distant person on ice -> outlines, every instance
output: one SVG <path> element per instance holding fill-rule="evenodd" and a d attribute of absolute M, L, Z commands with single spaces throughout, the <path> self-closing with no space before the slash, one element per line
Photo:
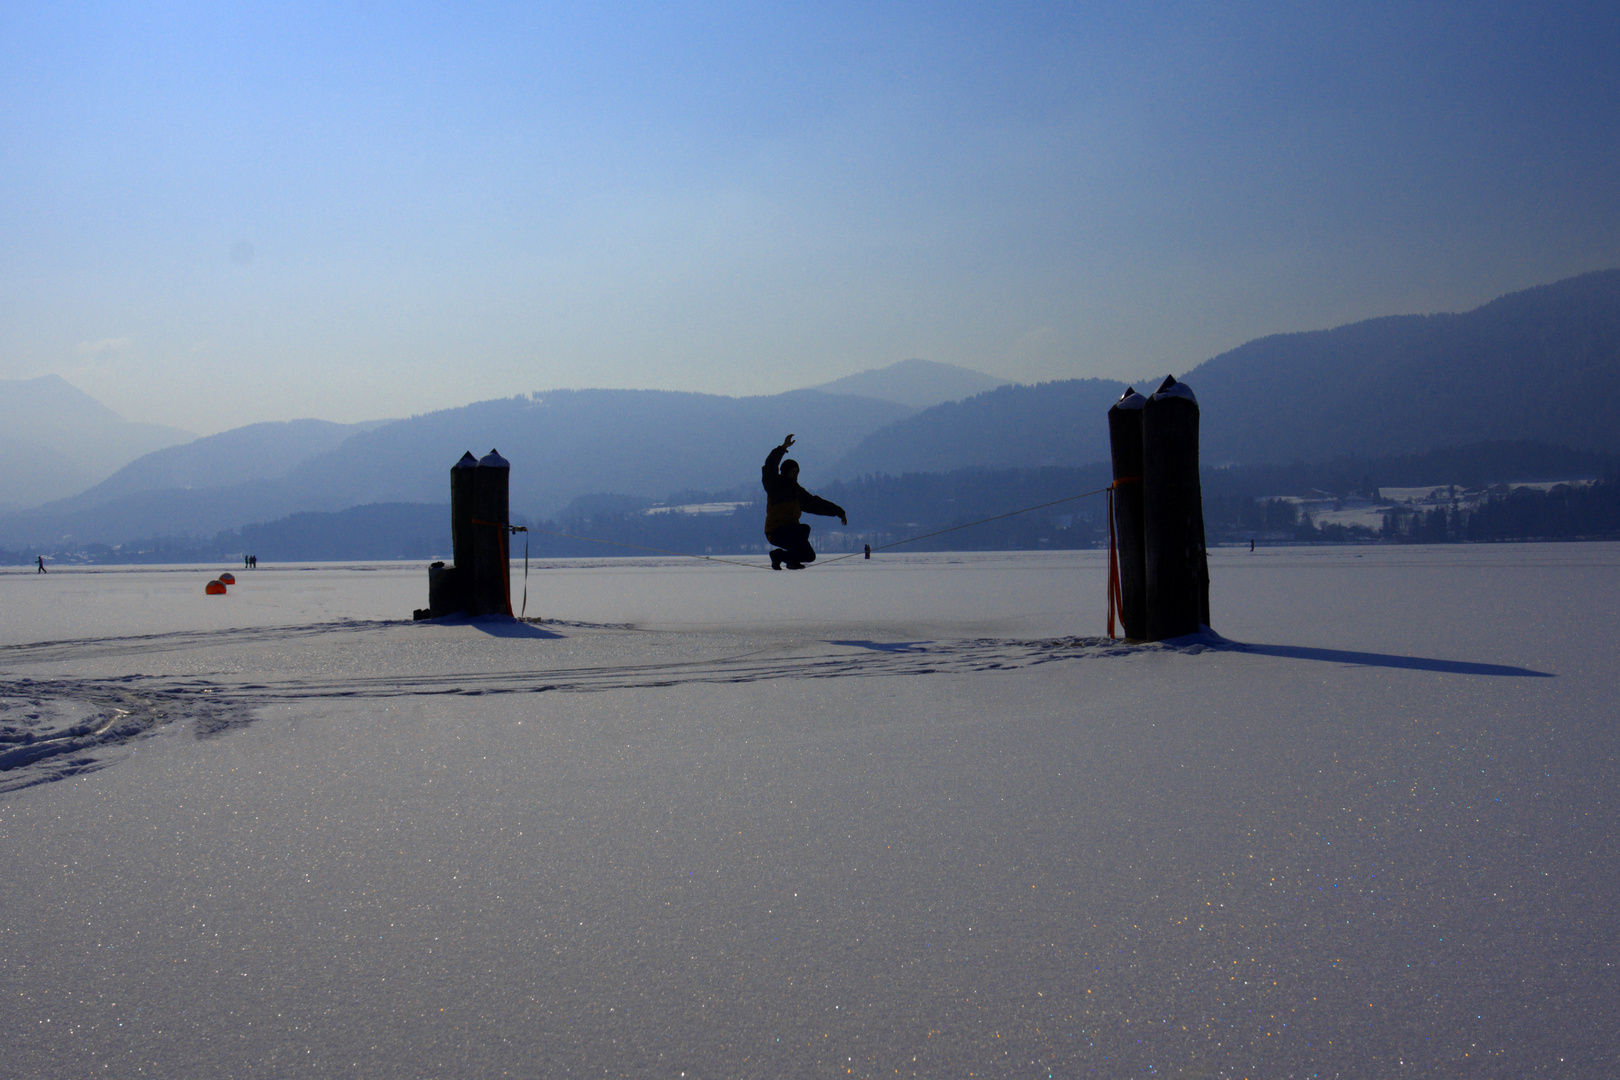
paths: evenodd
<path fill-rule="evenodd" d="M 43 556 L 37 556 L 37 574 L 43 574 L 47 572 L 43 562 Z"/>
<path fill-rule="evenodd" d="M 794 435 L 789 434 L 781 445 L 771 451 L 762 468 L 762 484 L 767 494 L 764 531 L 769 542 L 775 546 L 770 552 L 772 570 L 780 570 L 784 564 L 791 570 L 802 569 L 817 557 L 808 540 L 811 526 L 800 522 L 801 512 L 838 518 L 847 526 L 847 513 L 838 505 L 807 492 L 798 483 L 799 466 L 795 460 L 781 460 L 794 441 Z"/>

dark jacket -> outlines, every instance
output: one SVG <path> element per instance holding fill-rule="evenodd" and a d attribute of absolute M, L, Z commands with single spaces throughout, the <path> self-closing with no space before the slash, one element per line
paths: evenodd
<path fill-rule="evenodd" d="M 794 479 L 780 474 L 780 463 L 787 449 L 779 446 L 768 455 L 762 468 L 762 484 L 767 494 L 765 527 L 764 532 L 768 535 L 782 527 L 798 523 L 802 513 L 844 518 L 847 513 L 836 504 L 807 492 Z"/>

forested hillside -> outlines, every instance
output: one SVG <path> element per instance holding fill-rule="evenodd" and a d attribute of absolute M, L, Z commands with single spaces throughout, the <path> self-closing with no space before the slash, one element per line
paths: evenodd
<path fill-rule="evenodd" d="M 1486 441 L 1547 443 L 1606 453 L 1620 452 L 1620 426 L 1613 422 L 1613 402 L 1620 399 L 1620 271 L 1611 269 L 1508 295 L 1467 313 L 1380 318 L 1333 329 L 1261 338 L 1175 375 L 1194 390 L 1202 410 L 1202 458 L 1206 464 L 1287 464 L 1353 456 L 1411 454 Z M 1105 412 L 1126 386 L 1122 382 L 1088 379 L 1010 386 L 923 411 L 872 433 L 837 464 L 838 475 L 1081 464 L 1108 459 Z M 1145 393 L 1157 388 L 1166 372 L 1147 372 L 1133 385 Z"/>

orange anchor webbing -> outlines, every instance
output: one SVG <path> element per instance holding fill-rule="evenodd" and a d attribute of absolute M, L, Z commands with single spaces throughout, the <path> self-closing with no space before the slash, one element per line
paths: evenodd
<path fill-rule="evenodd" d="M 1110 639 L 1116 638 L 1115 627 L 1116 610 L 1119 606 L 1119 596 L 1120 588 L 1118 568 L 1116 531 L 1114 515 L 1114 492 L 1111 486 L 1107 498 L 1107 506 L 1109 537 L 1108 568 L 1107 573 L 1107 632 Z"/>
<path fill-rule="evenodd" d="M 506 571 L 503 575 L 503 581 L 505 597 L 506 614 L 510 617 L 512 616 L 510 599 L 510 563 L 507 542 L 507 532 L 503 529 L 499 534 L 501 553 L 501 564 L 506 567 Z"/>
<path fill-rule="evenodd" d="M 500 530 L 499 537 L 501 553 L 501 562 L 509 567 L 509 558 L 507 542 L 508 533 L 517 532 L 529 532 L 526 526 L 515 526 L 505 523 L 485 521 L 480 519 L 471 519 L 471 524 L 495 527 Z M 504 578 L 506 613 L 511 618 L 510 569 Z M 527 547 L 526 545 L 525 562 L 524 610 L 526 613 L 526 602 L 528 559 Z"/>

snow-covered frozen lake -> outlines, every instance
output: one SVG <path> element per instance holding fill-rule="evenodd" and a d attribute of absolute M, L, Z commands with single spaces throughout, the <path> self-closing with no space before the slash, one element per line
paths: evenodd
<path fill-rule="evenodd" d="M 819 1076 L 1302 1077 L 1619 1075 L 1620 759 L 1614 658 L 1620 643 L 1620 544 L 1223 550 L 1212 553 L 1212 613 L 1222 640 L 1136 647 L 1105 639 L 1100 553 L 887 556 L 783 573 L 693 561 L 579 560 L 537 564 L 528 579 L 530 623 L 409 621 L 427 597 L 422 565 L 260 567 L 221 598 L 202 594 L 217 567 L 0 573 L 0 1077 L 815 1077 Z"/>

